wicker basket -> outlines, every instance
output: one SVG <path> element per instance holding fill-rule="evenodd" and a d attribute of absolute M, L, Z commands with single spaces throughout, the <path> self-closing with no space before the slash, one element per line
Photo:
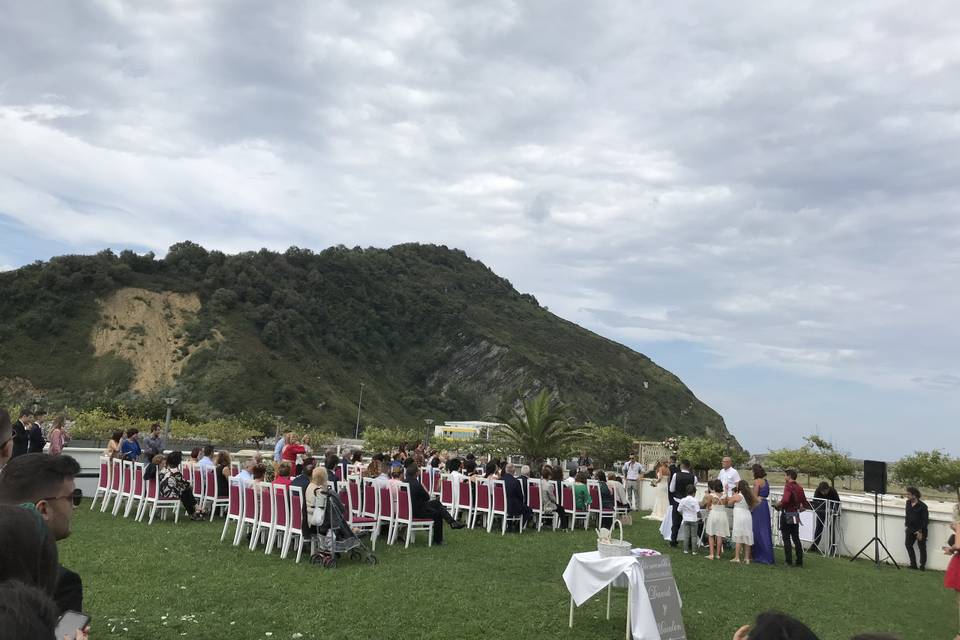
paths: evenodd
<path fill-rule="evenodd" d="M 620 536 L 619 540 L 612 540 L 609 542 L 605 542 L 598 539 L 597 547 L 600 557 L 610 557 L 627 556 L 631 554 L 632 546 L 630 542 L 623 540 L 623 531 L 622 524 L 616 519 L 614 527 L 619 526 L 619 530 Z"/>

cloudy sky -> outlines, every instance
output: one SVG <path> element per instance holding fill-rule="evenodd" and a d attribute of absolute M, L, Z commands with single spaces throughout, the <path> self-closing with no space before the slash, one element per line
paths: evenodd
<path fill-rule="evenodd" d="M 584 2 L 488 0 L 484 2 L 8 2 L 0 33 L 0 269 L 63 253 L 129 248 L 159 252 L 184 238 L 227 251 L 430 242 L 462 248 L 560 315 L 648 354 L 724 415 L 732 430 L 751 451 L 799 443 L 800 435 L 819 431 L 859 457 L 895 458 L 905 451 L 938 447 L 960 454 L 960 294 L 960 13 L 953 2 L 736 3 Z"/>

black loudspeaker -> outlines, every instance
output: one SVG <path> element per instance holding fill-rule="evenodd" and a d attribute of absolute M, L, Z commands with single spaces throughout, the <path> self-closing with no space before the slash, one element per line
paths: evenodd
<path fill-rule="evenodd" d="M 876 461 L 864 460 L 864 491 L 868 493 L 887 494 L 887 463 L 882 461 Z"/>

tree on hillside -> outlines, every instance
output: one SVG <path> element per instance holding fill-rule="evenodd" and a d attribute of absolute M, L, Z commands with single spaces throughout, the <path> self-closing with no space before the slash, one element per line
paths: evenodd
<path fill-rule="evenodd" d="M 568 453 L 584 438 L 584 432 L 567 421 L 568 407 L 561 403 L 551 406 L 549 393 L 544 389 L 534 398 L 521 402 L 521 408 L 512 408 L 513 415 L 505 419 L 499 419 L 506 425 L 498 431 L 498 438 L 508 447 L 525 456 L 532 469 L 539 469 L 545 459 L 552 456 L 561 457 Z"/>
<path fill-rule="evenodd" d="M 856 472 L 857 467 L 847 453 L 836 449 L 832 443 L 816 435 L 811 435 L 804 438 L 806 442 L 802 447 L 793 449 L 785 448 L 771 451 L 768 457 L 770 466 L 786 469 L 795 469 L 800 473 L 807 474 L 807 485 L 809 486 L 811 476 L 817 476 L 828 479 L 833 487 L 837 477 L 850 476 Z"/>
<path fill-rule="evenodd" d="M 618 460 L 625 460 L 634 448 L 634 437 L 624 431 L 621 427 L 611 426 L 601 426 L 589 424 L 584 427 L 586 445 L 597 469 L 607 468 Z"/>
<path fill-rule="evenodd" d="M 743 464 L 747 458 L 746 453 L 734 449 L 723 442 L 707 438 L 680 437 L 678 458 L 690 460 L 691 467 L 701 479 L 708 478 L 710 470 L 722 468 L 722 459 L 726 456 L 730 456 L 735 467 Z"/>
<path fill-rule="evenodd" d="M 938 450 L 926 452 L 918 452 L 904 457 L 894 464 L 893 475 L 899 484 L 927 487 L 942 490 L 953 490 L 956 494 L 958 503 L 960 503 L 960 458 L 954 458 L 949 455 Z"/>

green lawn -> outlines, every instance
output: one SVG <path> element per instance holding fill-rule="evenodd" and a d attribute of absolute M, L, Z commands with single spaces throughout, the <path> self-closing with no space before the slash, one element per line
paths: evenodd
<path fill-rule="evenodd" d="M 84 576 L 86 611 L 91 615 L 95 639 L 116 635 L 131 638 L 295 638 L 354 639 L 398 632 L 413 638 L 485 637 L 494 638 L 623 638 L 625 591 L 615 591 L 613 619 L 605 621 L 603 598 L 598 596 L 577 611 L 574 630 L 567 629 L 568 595 L 560 577 L 571 553 L 595 548 L 594 532 L 522 534 L 503 537 L 478 530 L 446 531 L 446 546 L 427 549 L 423 533 L 412 548 L 378 546 L 379 565 L 374 567 L 346 560 L 336 569 L 328 570 L 220 543 L 221 523 L 160 522 L 150 526 L 90 511 L 86 500 L 76 514 L 73 537 L 61 543 L 61 561 Z M 726 640 L 740 624 L 750 621 L 758 612 L 774 607 L 797 612 L 824 639 L 841 639 L 870 629 L 896 632 L 906 639 L 953 638 L 957 615 L 954 595 L 942 587 L 943 573 L 876 570 L 871 563 L 809 557 L 804 570 L 714 562 L 673 552 L 674 571 L 684 602 L 684 621 L 691 640 Z M 641 520 L 626 529 L 626 538 L 638 546 L 664 548 L 655 523 Z"/>

